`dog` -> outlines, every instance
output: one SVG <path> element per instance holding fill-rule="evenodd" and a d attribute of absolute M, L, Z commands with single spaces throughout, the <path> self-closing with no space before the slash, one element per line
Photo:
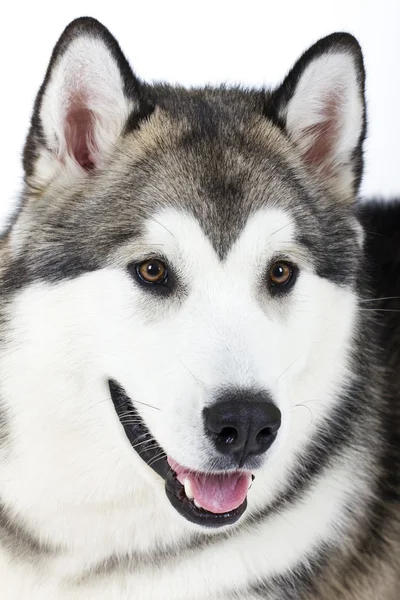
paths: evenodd
<path fill-rule="evenodd" d="M 400 301 L 400 210 L 398 202 L 358 202 L 366 127 L 363 59 L 359 43 L 348 33 L 330 34 L 306 51 L 276 90 L 249 90 L 227 87 L 192 89 L 145 83 L 136 78 L 113 35 L 98 21 L 84 17 L 71 22 L 58 41 L 36 100 L 23 157 L 25 180 L 20 204 L 1 241 L 0 450 L 0 575 L 2 600 L 331 600 L 396 600 L 400 583 Z"/>

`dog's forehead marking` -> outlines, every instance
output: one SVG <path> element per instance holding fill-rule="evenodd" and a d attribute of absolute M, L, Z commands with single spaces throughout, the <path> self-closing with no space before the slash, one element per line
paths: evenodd
<path fill-rule="evenodd" d="M 294 242 L 294 222 L 290 215 L 282 209 L 274 208 L 263 208 L 249 215 L 244 227 L 240 230 L 225 254 L 221 256 L 218 246 L 218 231 L 214 231 L 214 235 L 209 235 L 200 221 L 189 213 L 172 208 L 165 208 L 147 220 L 145 228 L 146 232 L 144 238 L 146 245 L 166 254 L 178 255 L 190 261 L 198 263 L 196 266 L 202 269 L 217 263 L 228 265 L 232 262 L 246 264 L 257 262 L 260 257 L 280 252 Z"/>

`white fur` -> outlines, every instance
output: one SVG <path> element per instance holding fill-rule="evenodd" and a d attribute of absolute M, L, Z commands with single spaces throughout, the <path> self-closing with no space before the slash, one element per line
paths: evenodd
<path fill-rule="evenodd" d="M 47 565 L 45 574 L 24 569 L 22 579 L 19 567 L 0 553 L 0 579 L 7 582 L 8 600 L 20 598 L 82 600 L 216 599 L 229 582 L 240 588 L 254 573 L 276 574 L 294 565 L 323 539 L 335 541 L 346 535 L 345 502 L 356 493 L 362 512 L 365 493 L 360 467 L 366 459 L 353 450 L 319 479 L 303 500 L 265 521 L 262 525 L 227 541 L 222 550 L 213 546 L 183 561 L 141 571 L 123 572 L 75 588 L 71 582 L 79 579 L 84 572 L 114 554 L 123 555 L 178 543 L 191 531 L 199 530 L 176 513 L 165 496 L 163 482 L 133 451 L 118 420 L 108 392 L 107 378 L 116 378 L 133 400 L 157 406 L 159 411 L 137 403 L 140 414 L 164 450 L 180 463 L 197 470 L 207 470 L 211 449 L 202 432 L 201 412 L 221 385 L 256 385 L 271 391 L 282 412 L 283 426 L 249 492 L 248 514 L 268 504 L 283 487 L 297 455 L 334 402 L 339 390 L 348 377 L 349 352 L 357 300 L 351 292 L 315 275 L 311 260 L 295 242 L 294 224 L 287 213 L 266 208 L 252 217 L 222 263 L 194 218 L 169 208 L 149 220 L 140 252 L 158 251 L 178 269 L 187 289 L 187 297 L 166 303 L 153 300 L 131 280 L 120 252 L 105 269 L 55 284 L 34 283 L 17 296 L 8 315 L 12 323 L 8 343 L 0 356 L 1 376 L 0 397 L 5 400 L 10 431 L 10 444 L 0 462 L 2 498 L 41 540 L 64 548 L 64 552 Z M 300 265 L 300 276 L 290 297 L 277 303 L 258 284 L 269 260 L 280 252 Z M 133 261 L 142 258 L 134 244 L 123 249 Z"/>

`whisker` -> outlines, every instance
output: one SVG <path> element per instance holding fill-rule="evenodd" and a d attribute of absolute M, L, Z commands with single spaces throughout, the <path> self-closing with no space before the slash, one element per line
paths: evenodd
<path fill-rule="evenodd" d="M 88 407 L 83 414 L 85 414 L 90 410 L 95 407 L 105 402 L 109 402 L 110 400 L 110 398 L 107 398 L 96 402 Z"/>
<path fill-rule="evenodd" d="M 383 300 L 400 300 L 400 296 L 392 296 L 390 297 L 384 297 L 368 299 L 360 299 L 359 301 L 360 303 L 371 302 L 377 302 Z"/>
<path fill-rule="evenodd" d="M 163 224 L 153 217 L 151 217 L 151 221 L 152 220 L 162 227 L 175 239 L 176 239 L 176 236 Z"/>
<path fill-rule="evenodd" d="M 377 308 L 360 308 L 361 311 L 372 312 L 400 312 L 400 309 L 395 309 Z"/>
<path fill-rule="evenodd" d="M 290 223 L 288 223 L 286 224 L 280 228 L 276 230 L 271 234 L 270 235 L 269 237 L 271 237 L 277 233 L 290 225 Z"/>
<path fill-rule="evenodd" d="M 148 434 L 146 433 L 139 435 L 136 439 L 137 443 L 140 440 L 147 437 Z M 155 441 L 155 439 L 151 437 L 150 438 L 144 439 L 143 442 L 143 443 L 146 442 Z M 131 445 L 134 447 L 137 445 L 135 444 L 136 445 Z"/>
<path fill-rule="evenodd" d="M 157 456 L 148 463 L 148 464 L 150 467 L 154 465 L 155 463 L 164 458 L 166 458 L 166 454 L 163 450 L 160 454 L 156 455 Z"/>
<path fill-rule="evenodd" d="M 103 403 L 107 402 L 111 402 L 111 397 L 106 398 L 96 402 L 88 407 L 84 413 L 84 414 L 93 408 Z M 158 407 L 148 403 L 142 402 L 138 400 L 135 399 L 135 400 L 131 402 L 134 402 L 156 410 L 160 410 L 162 409 Z M 133 406 L 129 409 L 120 414 L 129 414 L 129 412 L 135 412 L 135 407 Z"/>
<path fill-rule="evenodd" d="M 152 443 L 156 444 L 156 447 L 159 446 L 157 441 L 153 438 L 150 438 L 134 444 L 134 445 L 131 446 L 135 449 L 142 445 L 146 443 L 152 442 Z M 139 436 L 142 437 L 144 436 Z M 139 437 L 138 439 L 140 439 Z"/>
<path fill-rule="evenodd" d="M 299 355 L 281 374 L 277 379 L 276 381 L 279 381 L 284 374 L 291 368 L 300 357 L 300 355 Z"/>
<path fill-rule="evenodd" d="M 141 418 L 137 411 L 129 411 L 131 412 L 126 412 L 122 414 L 119 414 L 119 417 L 122 418 L 132 418 L 134 419 L 141 420 Z"/>
<path fill-rule="evenodd" d="M 118 413 L 119 418 L 121 421 L 125 421 L 127 419 L 131 420 L 131 422 L 134 422 L 141 423 L 143 420 L 140 415 L 135 411 L 137 410 L 129 410 L 131 411 L 126 411 L 122 413 Z"/>
<path fill-rule="evenodd" d="M 309 413 L 311 418 L 309 423 L 307 427 L 309 427 L 308 428 L 312 426 L 314 419 L 313 413 L 311 409 L 305 404 L 307 403 L 301 403 L 294 405 L 293 409 L 289 412 L 293 413 L 297 408 L 303 408 L 307 409 Z"/>
<path fill-rule="evenodd" d="M 120 418 L 121 416 L 130 415 L 136 415 L 137 413 L 137 411 L 132 407 L 125 411 L 120 412 L 119 414 Z"/>
<path fill-rule="evenodd" d="M 185 364 L 178 355 L 174 352 L 175 355 L 182 365 L 188 372 L 193 378 L 196 382 L 204 388 L 204 385 L 192 372 Z"/>
<path fill-rule="evenodd" d="M 158 443 L 156 443 L 152 445 L 145 448 L 146 452 L 148 450 L 153 450 L 160 449 L 160 447 Z M 140 450 L 138 452 L 140 455 Z"/>
<path fill-rule="evenodd" d="M 158 407 L 150 404 L 148 403 L 143 402 L 136 399 L 132 400 L 132 403 L 137 403 L 160 411 L 162 409 Z"/>
<path fill-rule="evenodd" d="M 320 402 L 320 400 L 316 398 L 310 400 L 308 400 L 299 404 L 294 405 L 294 407 L 302 405 L 307 405 L 307 404 L 316 402 Z M 316 387 L 315 385 L 314 387 Z"/>

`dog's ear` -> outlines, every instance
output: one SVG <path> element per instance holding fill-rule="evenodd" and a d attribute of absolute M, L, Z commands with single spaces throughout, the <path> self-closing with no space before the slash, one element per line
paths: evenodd
<path fill-rule="evenodd" d="M 75 20 L 66 28 L 54 49 L 44 81 L 36 99 L 31 125 L 24 152 L 24 166 L 27 184 L 31 191 L 40 191 L 52 180 L 68 185 L 79 178 L 89 177 L 104 166 L 118 139 L 127 129 L 131 129 L 152 112 L 153 108 L 144 96 L 143 88 L 134 75 L 117 42 L 107 29 L 94 19 L 85 17 Z"/>
<path fill-rule="evenodd" d="M 298 148 L 304 162 L 336 191 L 348 198 L 352 198 L 358 189 L 362 172 L 362 145 L 365 135 L 365 99 L 364 94 L 365 76 L 361 49 L 356 39 L 348 33 L 335 33 L 319 41 L 304 53 L 287 76 L 282 84 L 272 95 L 270 101 L 270 115 L 283 129 Z"/>

